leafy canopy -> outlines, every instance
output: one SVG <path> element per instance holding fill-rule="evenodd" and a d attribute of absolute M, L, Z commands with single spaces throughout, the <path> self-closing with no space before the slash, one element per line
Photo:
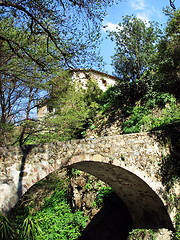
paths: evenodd
<path fill-rule="evenodd" d="M 173 94 L 179 99 L 180 85 L 180 37 L 179 39 L 180 32 L 180 28 L 179 24 L 180 18 L 180 10 L 174 11 L 173 11 L 168 8 L 169 9 L 165 9 L 165 14 L 169 16 L 169 19 L 166 26 L 165 33 L 163 37 L 160 41 L 158 45 L 158 52 L 156 56 L 156 65 L 158 66 L 157 70 L 156 81 L 156 85 L 157 89 L 166 92 Z"/>
<path fill-rule="evenodd" d="M 115 42 L 115 52 L 116 52 L 112 58 L 112 64 L 114 68 L 116 76 L 119 77 L 118 86 L 119 84 L 119 93 L 124 102 L 126 101 L 130 101 L 134 102 L 142 97 L 142 95 L 149 91 L 152 85 L 152 79 L 151 75 L 153 66 L 153 62 L 154 54 L 157 48 L 156 44 L 161 33 L 158 27 L 158 24 L 152 22 L 146 23 L 132 15 L 123 17 L 122 22 L 118 24 L 117 31 L 113 31 L 109 32 L 109 36 L 111 40 Z"/>
<path fill-rule="evenodd" d="M 106 8 L 115 2 L 106 0 L 94 1 L 84 0 L 86 1 L 70 0 L 56 0 L 52 1 L 48 0 L 44 1 L 40 0 L 28 1 L 30 0 L 16 1 L 12 0 L 10 1 L 0 0 L 0 7 L 1 15 L 0 20 L 12 18 L 14 19 L 15 26 L 22 29 L 27 35 L 27 39 L 33 37 L 36 43 L 38 39 L 40 35 L 46 45 L 47 53 L 58 59 L 61 67 L 80 66 L 80 63 L 84 63 L 83 64 L 94 57 L 93 50 L 97 43 L 94 42 L 99 38 L 100 30 L 100 25 L 104 17 Z M 8 43 L 10 50 L 20 56 L 25 52 L 23 43 L 14 38 L 12 39 L 7 35 L 2 32 L 0 34 L 0 40 Z M 26 48 L 26 54 L 32 61 L 31 49 Z M 37 57 L 32 60 L 39 64 L 40 58 Z"/>
<path fill-rule="evenodd" d="M 148 69 L 151 62 L 152 56 L 156 48 L 155 44 L 159 35 L 160 31 L 157 24 L 152 22 L 146 23 L 140 19 L 139 19 L 132 15 L 133 16 L 127 16 L 123 17 L 122 22 L 118 24 L 117 31 L 113 31 L 109 32 L 109 36 L 111 40 L 115 42 L 116 46 L 115 50 L 116 52 L 112 58 L 113 60 L 112 64 L 114 68 L 116 75 L 125 81 L 126 80 L 132 82 L 140 78 L 143 73 Z"/>

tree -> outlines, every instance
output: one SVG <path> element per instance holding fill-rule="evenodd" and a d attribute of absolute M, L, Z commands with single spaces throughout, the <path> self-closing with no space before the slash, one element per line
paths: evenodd
<path fill-rule="evenodd" d="M 119 23 L 116 31 L 109 32 L 109 36 L 111 40 L 115 42 L 116 46 L 115 50 L 116 52 L 112 58 L 113 62 L 112 63 L 114 67 L 116 76 L 120 79 L 118 84 L 120 85 L 121 91 L 124 91 L 124 97 L 130 97 L 133 102 L 137 98 L 141 98 L 150 86 L 149 72 L 151 71 L 152 61 L 153 56 L 157 49 L 156 45 L 160 32 L 157 24 L 152 22 L 146 23 L 132 15 L 123 17 L 122 23 Z"/>
<path fill-rule="evenodd" d="M 26 128 L 24 122 L 25 121 L 31 118 L 39 100 L 44 94 L 48 94 L 45 91 L 41 92 L 44 87 L 45 79 L 48 79 L 49 75 L 47 72 L 41 70 L 30 58 L 25 55 L 21 58 L 15 53 L 11 51 L 7 42 L 3 41 L 0 41 L 1 50 L 0 53 L 0 122 L 1 140 L 1 144 L 7 143 L 10 136 L 11 130 L 16 133 L 15 128 L 23 123 L 22 133 L 18 132 L 22 139 Z M 44 59 L 47 63 L 55 65 L 55 60 L 51 57 L 46 54 L 46 47 L 43 42 L 36 43 L 33 39 L 28 39 L 27 34 L 22 31 L 23 30 L 13 26 L 14 19 L 5 19 L 1 21 L 2 27 L 1 32 L 5 31 L 4 32 L 9 38 L 13 40 L 14 38 L 18 41 L 25 47 L 30 49 L 33 54 L 35 47 L 36 49 L 36 54 L 44 54 Z M 41 40 L 40 36 L 38 40 Z"/>
<path fill-rule="evenodd" d="M 156 77 L 157 81 L 156 84 L 156 88 L 160 91 L 168 92 L 175 95 L 179 100 L 180 84 L 180 37 L 179 39 L 180 29 L 179 23 L 180 19 L 180 10 L 174 11 L 173 11 L 169 8 L 165 10 L 165 14 L 169 16 L 169 19 L 166 26 L 165 33 L 163 37 L 160 41 L 158 47 L 158 52 L 156 58 L 156 64 L 158 67 L 158 69 Z"/>
<path fill-rule="evenodd" d="M 68 140 L 74 138 L 80 137 L 84 134 L 84 130 L 91 125 L 94 118 L 100 108 L 100 104 L 102 92 L 97 83 L 93 78 L 89 77 L 85 90 L 80 83 L 76 81 L 72 81 L 70 71 L 64 71 L 63 74 L 61 73 L 53 79 L 48 82 L 49 91 L 49 95 L 44 101 L 44 105 L 48 106 L 49 112 L 45 117 L 41 119 L 40 124 L 43 130 L 41 135 L 40 133 L 36 138 L 36 142 L 38 141 L 42 142 L 58 140 Z"/>
<path fill-rule="evenodd" d="M 133 16 L 124 16 L 122 23 L 119 23 L 118 26 L 117 31 L 109 32 L 109 36 L 111 37 L 111 40 L 115 42 L 116 46 L 115 50 L 116 52 L 112 58 L 115 71 L 116 75 L 121 78 L 125 80 L 126 79 L 129 81 L 134 81 L 140 78 L 145 71 L 149 68 L 149 64 L 151 60 L 151 56 L 155 53 L 156 47 L 154 44 L 157 40 L 158 34 L 159 32 L 156 24 L 151 22 L 148 23 L 149 25 L 141 20 Z"/>
<path fill-rule="evenodd" d="M 94 61 L 98 66 L 95 51 L 100 34 L 100 26 L 107 6 L 112 4 L 108 1 L 104 0 L 96 1 L 60 0 L 51 1 L 47 0 L 43 1 L 36 0 L 32 1 L 27 0 L 19 1 L 13 1 L 0 0 L 0 10 L 1 14 L 0 21 L 1 25 L 0 34 L 1 57 L 0 62 L 0 109 L 2 141 L 5 143 L 9 135 L 9 128 L 19 125 L 22 127 L 18 129 L 19 141 L 22 145 L 32 132 L 37 124 L 28 121 L 34 116 L 33 112 L 36 108 L 40 99 L 46 97 L 48 88 L 46 83 L 64 69 L 91 65 Z"/>
<path fill-rule="evenodd" d="M 109 1 L 82 1 L 60 0 L 51 1 L 47 0 L 43 1 L 30 1 L 26 0 L 20 1 L 8 1 L 2 0 L 0 3 L 0 10 L 1 14 L 0 21 L 2 27 L 0 30 L 1 61 L 0 59 L 0 101 L 1 131 L 3 137 L 2 142 L 5 142 L 8 137 L 9 128 L 20 125 L 19 142 L 23 143 L 32 132 L 32 131 L 37 124 L 28 121 L 34 116 L 33 112 L 36 108 L 39 100 L 47 95 L 47 87 L 46 83 L 64 69 L 71 67 L 79 67 L 89 65 L 96 61 L 91 60 L 96 58 L 95 53 L 95 46 L 97 46 L 100 30 L 100 24 L 103 19 L 105 8 L 110 5 Z"/>
<path fill-rule="evenodd" d="M 0 0 L 1 16 L 0 20 L 6 19 L 14 17 L 16 26 L 20 28 L 27 33 L 27 38 L 34 38 L 35 41 L 38 40 L 39 36 L 43 36 L 47 49 L 47 53 L 59 59 L 59 65 L 62 67 L 70 67 L 74 66 L 79 67 L 90 59 L 94 59 L 94 55 L 93 51 L 97 43 L 97 39 L 99 38 L 100 30 L 100 24 L 103 19 L 106 7 L 114 3 L 106 0 L 95 1 L 63 0 L 57 0 L 51 1 L 47 0 L 43 1 L 36 0 L 32 1 L 27 0 L 19 1 L 10 1 Z M 24 54 L 41 67 L 46 68 L 47 67 L 43 60 L 38 56 L 34 56 L 28 47 L 24 47 L 21 42 L 16 39 L 12 39 L 1 31 L 0 39 L 7 42 L 11 51 L 21 58 Z M 55 48 L 51 48 L 53 44 Z"/>
<path fill-rule="evenodd" d="M 50 87 L 49 96 L 45 103 L 49 106 L 55 109 L 51 112 L 43 119 L 42 118 L 42 123 L 46 130 L 41 135 L 44 140 L 47 141 L 46 137 L 48 136 L 49 140 L 51 139 L 58 140 L 68 140 L 74 138 L 78 132 L 82 129 L 85 123 L 87 118 L 88 118 L 89 110 L 85 101 L 84 100 L 84 95 L 81 86 L 78 86 L 77 83 L 72 81 L 68 72 L 65 71 L 64 73 L 57 76 L 48 83 Z M 61 80 L 64 79 L 64 81 Z"/>

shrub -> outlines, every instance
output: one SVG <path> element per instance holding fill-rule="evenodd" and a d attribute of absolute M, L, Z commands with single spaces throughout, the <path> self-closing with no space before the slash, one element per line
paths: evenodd
<path fill-rule="evenodd" d="M 113 192 L 113 189 L 109 186 L 104 186 L 100 187 L 100 188 L 97 193 L 95 201 L 95 205 L 98 207 L 102 206 L 103 203 L 105 198 L 111 193 Z"/>
<path fill-rule="evenodd" d="M 151 240 L 155 240 L 155 236 L 154 231 L 149 229 L 150 230 L 146 229 L 134 229 L 133 231 L 129 233 L 129 235 L 128 240 L 138 240 L 136 239 L 141 240 L 146 239 Z"/>
<path fill-rule="evenodd" d="M 151 108 L 162 107 L 164 108 L 166 105 L 167 104 L 174 104 L 176 103 L 176 99 L 172 94 L 160 92 L 152 92 L 150 96 L 147 100 L 145 104 L 147 106 L 145 107 Z"/>
<path fill-rule="evenodd" d="M 23 224 L 21 229 L 21 233 L 20 235 L 22 240 L 26 239 L 27 240 L 35 240 L 37 239 L 37 235 L 42 232 L 41 231 L 41 230 L 37 222 L 33 217 L 32 215 L 29 215 L 24 219 Z"/>
<path fill-rule="evenodd" d="M 129 115 L 127 119 L 122 125 L 122 129 L 123 133 L 132 133 L 144 131 L 149 131 L 155 129 L 160 129 L 170 124 L 180 121 L 180 110 L 179 106 L 176 102 L 176 100 L 172 95 L 168 94 L 164 94 L 160 95 L 156 96 L 158 97 L 147 101 L 144 105 L 145 106 L 139 106 L 131 107 L 127 108 L 126 113 Z M 154 112 L 158 112 L 158 114 L 154 114 Z M 152 109 L 150 109 L 154 106 L 157 106 Z"/>
<path fill-rule="evenodd" d="M 9 220 L 6 216 L 3 216 L 0 212 L 0 239 L 3 240 L 7 240 L 14 239 L 15 231 L 13 229 L 11 224 Z"/>
<path fill-rule="evenodd" d="M 56 190 L 53 195 L 46 199 L 46 200 L 41 210 L 35 214 L 35 217 L 38 222 L 41 229 L 42 229 L 42 233 L 38 234 L 37 239 L 38 240 L 47 240 L 45 239 L 51 240 L 55 239 L 64 240 L 72 240 L 77 239 L 77 238 L 80 234 L 83 228 L 85 227 L 87 219 L 88 218 L 84 217 L 82 212 L 78 212 L 72 213 L 71 209 L 67 201 L 67 189 L 65 188 L 61 185 Z"/>
<path fill-rule="evenodd" d="M 130 115 L 129 117 L 122 125 L 123 134 L 124 133 L 126 133 L 139 132 L 141 131 L 141 127 L 143 124 L 143 118 L 150 113 L 150 110 L 145 107 L 137 106 L 136 107 L 130 108 L 129 107 L 127 111 Z"/>

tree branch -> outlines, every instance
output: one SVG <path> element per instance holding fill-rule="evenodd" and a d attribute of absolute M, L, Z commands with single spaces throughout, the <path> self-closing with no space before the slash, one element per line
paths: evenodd
<path fill-rule="evenodd" d="M 65 62 L 67 63 L 67 53 L 66 53 L 63 51 L 62 50 L 58 45 L 56 40 L 52 34 L 48 29 L 48 28 L 44 26 L 42 22 L 41 22 L 31 13 L 24 7 L 18 4 L 14 3 L 10 1 L 6 1 L 6 0 L 4 1 L 0 0 L 0 6 L 7 7 L 12 7 L 23 12 L 32 19 L 31 20 L 31 26 L 34 21 L 35 22 L 43 29 L 43 30 L 48 36 L 54 44 L 57 49 L 59 50 L 63 57 Z M 32 32 L 32 25 L 31 27 L 30 25 L 31 30 L 30 28 L 31 32 Z M 11 48 L 13 51 L 12 47 L 13 46 L 10 46 Z M 7 43 L 10 45 L 9 42 Z"/>
<path fill-rule="evenodd" d="M 18 43 L 11 40 L 2 36 L 0 36 L 0 40 L 6 41 L 8 44 L 13 53 L 17 55 L 19 58 L 23 58 L 13 46 L 12 44 L 16 45 L 18 48 L 19 49 L 23 50 L 26 55 L 34 62 L 39 66 L 41 67 L 42 71 L 46 71 L 45 66 L 42 62 L 38 61 L 39 60 L 35 58 L 29 53 L 28 52 L 25 48 L 19 45 Z"/>
<path fill-rule="evenodd" d="M 174 5 L 175 0 L 170 0 L 170 6 L 175 10 L 176 10 L 175 3 Z"/>

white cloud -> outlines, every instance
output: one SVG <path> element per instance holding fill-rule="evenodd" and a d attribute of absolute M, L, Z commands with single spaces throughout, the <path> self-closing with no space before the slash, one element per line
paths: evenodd
<path fill-rule="evenodd" d="M 109 30 L 107 31 L 118 31 L 119 27 L 119 25 L 117 24 L 115 24 L 111 22 L 108 22 L 104 24 L 103 30 L 105 31 Z"/>
<path fill-rule="evenodd" d="M 145 0 L 131 0 L 130 5 L 132 9 L 133 7 L 133 10 L 144 10 L 146 6 L 145 2 L 143 1 Z"/>
<path fill-rule="evenodd" d="M 150 20 L 149 19 L 149 14 L 144 12 L 145 13 L 139 13 L 135 16 L 138 18 L 142 20 L 142 21 L 147 23 L 147 25 Z"/>

